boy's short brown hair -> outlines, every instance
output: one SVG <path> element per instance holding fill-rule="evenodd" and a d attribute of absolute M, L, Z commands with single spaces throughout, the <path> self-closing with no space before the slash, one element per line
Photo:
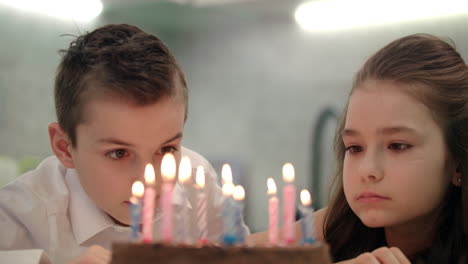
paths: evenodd
<path fill-rule="evenodd" d="M 57 69 L 54 92 L 56 111 L 58 122 L 71 141 L 72 146 L 76 146 L 76 128 L 83 120 L 83 107 L 92 95 L 108 93 L 122 97 L 138 105 L 145 105 L 157 102 L 160 98 L 181 93 L 187 107 L 188 93 L 185 78 L 183 73 L 167 46 L 157 37 L 147 33 L 135 26 L 125 24 L 104 26 L 77 38 L 72 42 L 67 50 L 63 50 L 64 55 Z"/>

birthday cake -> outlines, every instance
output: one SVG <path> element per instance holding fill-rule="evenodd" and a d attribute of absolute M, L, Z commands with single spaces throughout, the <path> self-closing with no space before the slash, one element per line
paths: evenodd
<path fill-rule="evenodd" d="M 206 246 L 202 247 L 188 246 L 177 246 L 158 244 L 117 243 L 113 245 L 111 264 L 130 264 L 135 263 L 144 264 L 149 263 L 182 264 L 209 264 L 213 263 L 234 264 L 264 264 L 277 263 L 300 264 L 331 264 L 331 261 L 327 245 L 317 243 L 309 246 L 285 247 L 224 247 Z"/>

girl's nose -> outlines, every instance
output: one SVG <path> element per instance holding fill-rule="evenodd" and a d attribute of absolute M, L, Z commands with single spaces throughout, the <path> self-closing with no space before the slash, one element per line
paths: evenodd
<path fill-rule="evenodd" d="M 384 174 L 382 168 L 382 158 L 379 152 L 372 150 L 374 151 L 369 151 L 365 152 L 365 156 L 364 157 L 361 161 L 360 167 L 360 171 L 361 179 L 364 181 L 377 182 L 383 179 Z"/>

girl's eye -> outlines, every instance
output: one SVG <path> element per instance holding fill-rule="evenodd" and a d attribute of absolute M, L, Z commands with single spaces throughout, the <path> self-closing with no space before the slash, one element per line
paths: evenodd
<path fill-rule="evenodd" d="M 161 150 L 162 154 L 169 153 L 173 153 L 178 150 L 175 147 L 171 146 L 165 146 L 167 147 L 163 147 Z"/>
<path fill-rule="evenodd" d="M 127 151 L 124 149 L 116 149 L 118 150 L 114 150 L 107 153 L 107 155 L 111 158 L 115 160 L 118 160 L 123 158 L 129 155 L 128 151 Z"/>
<path fill-rule="evenodd" d="M 412 146 L 408 144 L 402 143 L 391 143 L 388 147 L 389 149 L 399 151 L 405 150 L 411 148 Z"/>
<path fill-rule="evenodd" d="M 351 145 L 351 146 L 346 147 L 346 151 L 348 151 L 352 153 L 355 153 L 362 152 L 363 148 L 360 146 L 355 145 Z"/>

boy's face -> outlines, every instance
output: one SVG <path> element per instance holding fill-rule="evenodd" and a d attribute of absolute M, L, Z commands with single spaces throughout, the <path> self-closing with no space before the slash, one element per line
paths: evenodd
<path fill-rule="evenodd" d="M 185 110 L 184 100 L 180 97 L 165 97 L 153 104 L 144 106 L 138 106 L 130 103 L 118 97 L 107 96 L 100 96 L 87 102 L 83 109 L 84 121 L 76 127 L 77 137 L 76 148 L 70 148 L 74 168 L 78 171 L 81 184 L 90 198 L 96 202 L 97 206 L 119 222 L 130 225 L 129 208 L 129 201 L 133 182 L 137 180 L 144 182 L 144 171 L 147 163 L 152 163 L 156 173 L 156 198 L 155 205 L 158 205 L 161 182 L 160 164 L 164 154 L 170 151 L 174 154 L 178 163 L 180 159 L 181 147 Z"/>
<path fill-rule="evenodd" d="M 433 118 L 430 110 L 423 104 L 412 97 L 398 84 L 391 82 L 368 80 L 352 93 L 349 104 L 343 137 L 344 144 L 347 149 L 344 160 L 343 175 L 343 182 L 345 194 L 349 205 L 364 224 L 370 227 L 377 227 L 400 228 L 399 230 L 414 231 L 428 227 L 424 224 L 431 224 L 451 180 L 447 167 L 447 151 L 442 131 Z"/>

